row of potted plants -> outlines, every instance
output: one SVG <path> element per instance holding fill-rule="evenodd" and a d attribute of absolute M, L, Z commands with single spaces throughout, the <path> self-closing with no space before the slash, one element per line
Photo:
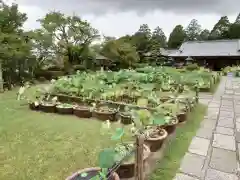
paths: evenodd
<path fill-rule="evenodd" d="M 88 103 L 76 104 L 78 103 L 71 104 L 67 103 L 63 103 L 52 100 L 50 101 L 44 101 L 40 100 L 42 101 L 38 101 L 30 102 L 29 105 L 30 109 L 35 110 L 40 110 L 44 112 L 52 113 L 56 113 L 68 115 L 73 114 L 81 118 L 89 118 L 94 117 L 100 120 L 104 120 L 117 121 L 119 118 L 123 124 L 131 124 L 132 122 L 132 118 L 130 113 L 130 109 L 126 104 L 124 108 L 120 108 L 120 106 L 115 105 L 115 108 L 111 107 L 112 103 L 111 105 L 104 103 L 106 104 L 100 104 L 92 103 L 91 105 Z M 175 113 L 179 118 L 181 122 L 182 116 L 182 111 L 187 108 L 188 102 L 186 101 L 180 105 L 176 106 L 175 102 L 169 103 L 162 103 L 162 105 L 155 108 L 156 109 L 150 109 L 154 112 L 155 111 L 159 112 L 166 111 L 166 110 L 170 111 L 175 108 Z M 147 100 L 142 98 L 138 100 L 138 104 L 143 107 L 147 106 L 148 102 Z M 142 100 L 145 104 L 141 103 Z M 56 97 L 52 98 L 56 100 Z M 166 106 L 168 106 L 168 109 L 166 109 Z"/>
<path fill-rule="evenodd" d="M 124 135 L 125 133 L 124 128 L 117 128 L 115 133 L 111 139 L 118 142 L 114 149 L 105 149 L 99 153 L 99 164 L 100 168 L 89 168 L 81 170 L 68 177 L 67 180 L 88 179 L 108 179 L 117 180 L 121 178 L 130 178 L 134 176 L 135 160 L 135 146 L 133 142 L 124 142 Z M 163 143 L 168 136 L 169 135 L 174 132 L 175 129 L 180 122 L 182 123 L 186 121 L 187 111 L 180 114 L 181 117 L 176 118 L 171 115 L 167 113 L 163 115 L 164 114 L 151 114 L 148 110 L 144 109 L 140 109 L 131 112 L 136 129 L 132 132 L 134 137 L 140 134 L 145 134 L 144 152 L 143 159 L 145 164 L 146 163 L 151 152 L 155 152 L 161 148 Z M 192 108 L 185 108 L 189 110 Z"/>

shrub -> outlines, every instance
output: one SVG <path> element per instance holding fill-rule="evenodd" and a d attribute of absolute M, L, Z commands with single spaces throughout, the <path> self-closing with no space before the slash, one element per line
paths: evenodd
<path fill-rule="evenodd" d="M 199 70 L 199 68 L 198 64 L 194 63 L 195 64 L 190 64 L 186 66 L 186 69 L 189 71 Z"/>

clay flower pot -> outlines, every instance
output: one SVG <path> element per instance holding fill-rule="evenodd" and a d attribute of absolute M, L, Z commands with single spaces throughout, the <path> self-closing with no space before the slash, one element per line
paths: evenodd
<path fill-rule="evenodd" d="M 161 148 L 164 141 L 167 137 L 168 133 L 167 132 L 165 129 L 158 129 L 159 132 L 158 133 L 155 137 L 148 137 L 145 141 L 145 142 L 149 147 L 151 151 L 151 152 L 155 152 Z"/>
<path fill-rule="evenodd" d="M 163 126 L 163 128 L 167 131 L 168 135 L 172 134 L 175 130 L 178 123 L 178 120 L 177 119 L 173 119 L 170 123 Z"/>
<path fill-rule="evenodd" d="M 169 98 L 171 97 L 162 97 L 161 96 L 160 101 L 164 103 L 165 102 L 171 99 Z"/>
<path fill-rule="evenodd" d="M 73 108 L 73 114 L 77 116 L 77 117 L 84 118 L 88 118 L 92 117 L 92 113 L 90 107 L 86 106 L 76 106 L 74 107 Z"/>
<path fill-rule="evenodd" d="M 180 113 L 177 115 L 178 123 L 181 124 L 185 123 L 187 119 L 187 113 L 185 112 L 181 112 L 183 113 Z"/>
<path fill-rule="evenodd" d="M 66 180 L 92 180 L 90 179 L 98 175 L 101 170 L 102 169 L 97 167 L 94 167 L 90 168 L 86 168 L 79 171 L 66 178 Z M 120 179 L 117 173 L 115 172 L 107 179 L 112 180 L 120 180 Z"/>
<path fill-rule="evenodd" d="M 117 170 L 118 171 L 116 171 L 120 178 L 130 178 L 134 177 L 135 167 L 135 161 L 132 161 L 128 162 L 123 162 Z M 148 146 L 144 144 L 144 155 L 143 160 L 145 165 L 146 162 L 148 157 L 149 157 L 150 153 L 151 153 L 149 148 Z M 134 154 L 133 154 L 134 156 L 136 155 Z"/>
<path fill-rule="evenodd" d="M 29 108 L 32 110 L 36 111 L 39 110 L 39 104 L 37 104 L 34 102 L 30 102 L 29 104 Z"/>
<path fill-rule="evenodd" d="M 56 105 L 55 104 L 46 102 L 47 103 L 43 102 L 45 103 L 40 103 L 39 108 L 41 111 L 48 113 L 55 113 L 56 111 Z"/>
<path fill-rule="evenodd" d="M 56 111 L 60 114 L 66 115 L 71 114 L 73 114 L 73 107 L 71 106 L 66 106 L 59 104 L 61 105 L 57 105 L 56 107 Z"/>
<path fill-rule="evenodd" d="M 100 109 L 95 109 L 93 113 L 94 117 L 100 120 L 104 121 L 107 120 L 114 121 L 118 120 L 116 118 L 117 111 L 114 109 L 104 109 L 98 108 Z"/>
<path fill-rule="evenodd" d="M 133 121 L 131 115 L 120 112 L 119 114 L 121 119 L 121 123 L 127 125 L 132 124 Z"/>

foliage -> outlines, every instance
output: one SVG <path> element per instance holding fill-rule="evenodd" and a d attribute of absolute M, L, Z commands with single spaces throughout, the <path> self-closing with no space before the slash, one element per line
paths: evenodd
<path fill-rule="evenodd" d="M 121 68 L 127 68 L 132 67 L 139 61 L 139 57 L 135 47 L 128 43 L 121 40 L 111 40 L 113 41 L 108 41 L 104 46 L 102 50 L 102 54 L 107 57 L 114 61 L 114 64 L 116 64 Z"/>
<path fill-rule="evenodd" d="M 195 64 L 190 64 L 186 66 L 186 69 L 190 71 L 196 70 L 200 69 L 199 68 L 198 64 L 194 63 Z"/>
<path fill-rule="evenodd" d="M 169 38 L 168 43 L 168 47 L 171 48 L 175 49 L 180 47 L 184 40 L 186 35 L 184 29 L 182 25 L 177 25 L 173 30 L 170 35 Z"/>
<path fill-rule="evenodd" d="M 28 38 L 23 30 L 21 29 L 23 24 L 27 19 L 26 14 L 19 12 L 17 4 L 13 4 L 9 6 L 4 3 L 1 0 L 0 5 L 0 33 L 1 31 L 0 38 L 1 45 L 0 50 L 0 65 L 1 63 L 0 70 L 0 92 L 3 88 L 2 79 L 3 76 L 4 81 L 7 81 L 9 86 L 15 83 L 14 79 L 21 82 L 23 77 L 31 77 L 31 72 L 32 60 L 33 56 L 31 54 L 31 44 Z"/>
<path fill-rule="evenodd" d="M 227 16 L 222 16 L 224 17 L 221 17 L 219 21 L 215 24 L 209 36 L 209 39 L 213 40 L 220 39 L 228 39 L 229 37 L 229 33 L 230 23 Z"/>
<path fill-rule="evenodd" d="M 201 26 L 199 25 L 197 20 L 195 19 L 193 19 L 187 27 L 185 31 L 186 35 L 186 40 L 189 41 L 199 40 L 199 38 L 201 31 Z"/>
<path fill-rule="evenodd" d="M 199 40 L 205 41 L 209 39 L 210 31 L 208 29 L 204 29 L 203 32 L 202 30 L 199 36 Z"/>

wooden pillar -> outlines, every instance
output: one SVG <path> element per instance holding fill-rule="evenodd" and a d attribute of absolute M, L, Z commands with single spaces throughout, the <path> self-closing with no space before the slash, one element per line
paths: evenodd
<path fill-rule="evenodd" d="M 144 156 L 144 137 L 143 135 L 139 135 L 138 137 L 137 135 L 136 141 L 136 145 L 135 162 L 135 180 L 144 180 L 144 164 L 143 160 Z"/>

